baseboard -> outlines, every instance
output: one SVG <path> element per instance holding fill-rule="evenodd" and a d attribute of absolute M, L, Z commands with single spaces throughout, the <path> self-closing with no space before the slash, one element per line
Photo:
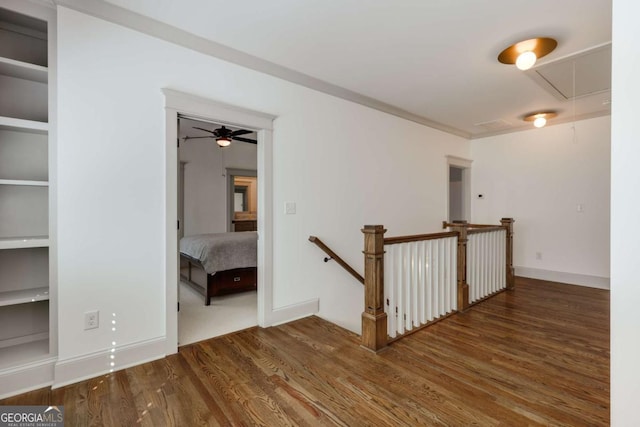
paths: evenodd
<path fill-rule="evenodd" d="M 606 277 L 595 276 L 572 273 L 563 272 L 516 266 L 515 271 L 516 276 L 545 280 L 582 286 L 610 290 L 610 278 Z"/>
<path fill-rule="evenodd" d="M 319 309 L 319 299 L 311 299 L 313 300 L 304 301 L 300 303 L 289 305 L 281 308 L 273 309 L 269 317 L 269 325 L 274 326 L 312 315 L 318 313 Z"/>
<path fill-rule="evenodd" d="M 114 371 L 119 370 L 165 357 L 166 336 L 116 347 L 113 353 L 110 348 L 92 353 L 59 361 L 55 364 L 53 388 L 57 388 L 74 383 L 109 373 L 113 369 Z M 116 364 L 112 367 L 109 365 L 112 361 Z M 112 355 L 116 356 L 113 360 L 109 357 Z"/>
<path fill-rule="evenodd" d="M 50 386 L 53 382 L 54 373 L 55 357 L 47 357 L 49 358 L 10 369 L 3 370 L 0 374 L 0 399 L 2 399 L 41 388 Z"/>

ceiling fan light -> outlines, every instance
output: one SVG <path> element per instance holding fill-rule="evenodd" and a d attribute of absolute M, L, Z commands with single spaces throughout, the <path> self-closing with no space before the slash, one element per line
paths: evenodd
<path fill-rule="evenodd" d="M 518 55 L 515 64 L 517 68 L 524 71 L 529 69 L 536 63 L 537 57 L 535 53 L 531 51 L 525 51 Z"/>
<path fill-rule="evenodd" d="M 231 140 L 229 138 L 225 137 L 221 137 L 216 139 L 217 144 L 221 147 L 226 147 L 230 145 L 231 144 Z"/>
<path fill-rule="evenodd" d="M 534 126 L 537 128 L 541 128 L 545 126 L 547 121 L 545 117 L 543 116 L 539 116 L 541 117 L 537 117 L 533 122 Z"/>

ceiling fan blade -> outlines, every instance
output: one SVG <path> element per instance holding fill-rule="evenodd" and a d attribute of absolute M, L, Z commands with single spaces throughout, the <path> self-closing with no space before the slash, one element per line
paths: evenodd
<path fill-rule="evenodd" d="M 232 132 L 230 135 L 230 136 L 235 137 L 233 136 L 238 136 L 248 134 L 253 132 L 254 131 L 246 130 L 240 129 L 242 130 L 237 130 Z"/>
<path fill-rule="evenodd" d="M 188 136 L 185 137 L 186 140 L 194 139 L 209 138 L 214 138 L 216 137 L 212 135 L 210 136 L 198 136 L 194 137 Z"/>
<path fill-rule="evenodd" d="M 194 129 L 198 129 L 212 134 L 216 135 L 215 131 L 213 131 L 206 129 L 198 127 L 193 127 Z"/>
<path fill-rule="evenodd" d="M 257 144 L 257 140 L 250 139 L 246 138 L 238 137 L 231 137 L 231 139 L 248 143 Z"/>

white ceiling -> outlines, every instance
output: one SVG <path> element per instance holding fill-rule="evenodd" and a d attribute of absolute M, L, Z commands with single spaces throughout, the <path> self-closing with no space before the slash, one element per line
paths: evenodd
<path fill-rule="evenodd" d="M 515 42 L 538 36 L 553 37 L 558 41 L 557 49 L 539 61 L 536 67 L 609 43 L 611 39 L 611 0 L 286 0 L 240 0 L 231 2 L 219 0 L 107 0 L 111 3 L 230 47 L 390 105 L 438 123 L 470 137 L 478 137 L 499 131 L 520 129 L 531 125 L 520 120 L 525 113 L 553 109 L 560 110 L 556 123 L 582 117 L 610 114 L 610 90 L 578 98 L 573 102 L 554 95 L 533 78 L 511 66 L 500 64 L 496 59 L 501 50 Z M 475 126 L 480 123 L 500 121 L 500 126 Z M 585 67 L 593 73 L 600 73 L 603 67 Z M 572 76 L 560 75 L 559 79 L 565 81 Z"/>

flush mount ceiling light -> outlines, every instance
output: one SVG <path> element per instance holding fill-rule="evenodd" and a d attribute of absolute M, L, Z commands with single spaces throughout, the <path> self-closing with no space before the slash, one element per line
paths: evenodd
<path fill-rule="evenodd" d="M 526 70 L 530 68 L 535 64 L 536 60 L 552 52 L 557 47 L 557 40 L 550 38 L 540 37 L 519 42 L 510 46 L 501 52 L 498 57 L 498 61 L 505 64 L 515 64 L 518 69 L 522 70 Z"/>
<path fill-rule="evenodd" d="M 534 126 L 538 128 L 544 127 L 549 119 L 551 119 L 557 116 L 557 112 L 553 111 L 546 111 L 542 112 L 533 113 L 526 115 L 523 119 L 524 121 L 533 122 Z"/>

